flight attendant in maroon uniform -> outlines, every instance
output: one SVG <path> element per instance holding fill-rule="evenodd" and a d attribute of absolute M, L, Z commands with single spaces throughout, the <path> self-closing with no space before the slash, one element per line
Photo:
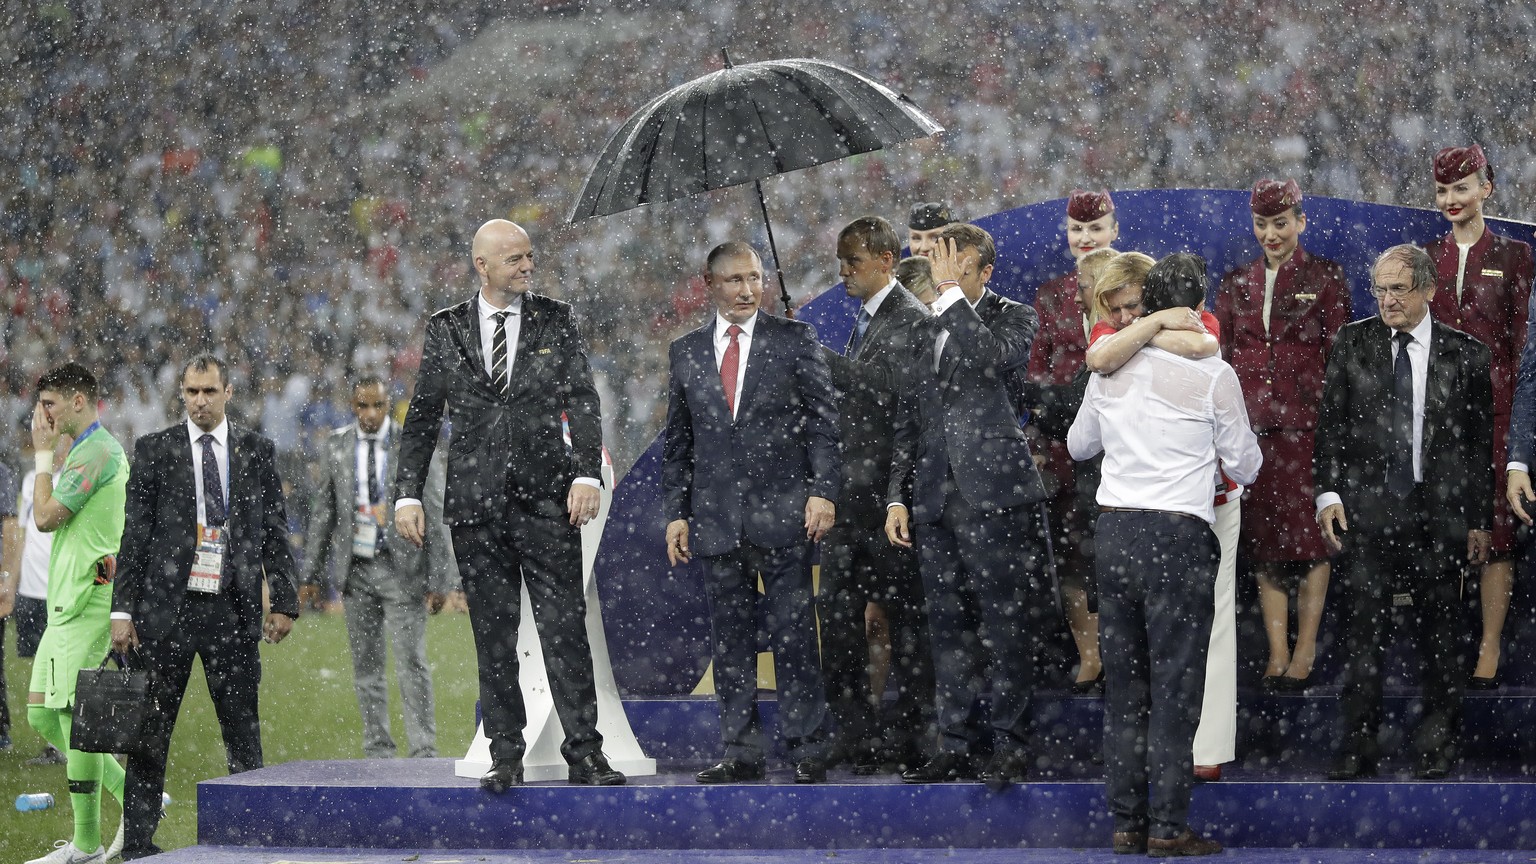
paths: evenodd
<path fill-rule="evenodd" d="M 1351 317 L 1349 286 L 1340 265 L 1309 253 L 1298 244 L 1306 224 L 1301 191 L 1295 182 L 1263 179 L 1254 184 L 1250 200 L 1253 230 L 1264 254 L 1223 277 L 1216 301 L 1216 316 L 1224 337 L 1224 352 L 1241 383 L 1252 426 L 1258 437 L 1265 468 L 1243 498 L 1241 541 L 1253 565 L 1270 652 L 1262 683 L 1267 691 L 1296 691 L 1305 687 L 1315 659 L 1316 641 L 1330 574 L 1328 551 L 1313 516 L 1315 505 L 1312 486 L 1313 440 L 1327 359 L 1335 334 Z M 1288 640 L 1289 594 L 1287 579 L 1297 577 L 1297 639 L 1293 649 Z"/>
<path fill-rule="evenodd" d="M 1493 170 L 1480 146 L 1441 149 L 1434 160 L 1435 206 L 1451 225 L 1451 233 L 1424 246 L 1437 266 L 1437 289 L 1429 307 L 1433 317 L 1484 342 L 1492 352 L 1495 476 L 1503 479 L 1517 365 L 1525 338 L 1532 281 L 1532 254 L 1530 245 L 1495 233 L 1486 226 L 1482 208 L 1494 190 Z M 1474 690 L 1499 687 L 1500 637 L 1510 603 L 1513 574 L 1514 520 L 1506 499 L 1504 481 L 1496 481 L 1492 561 L 1482 566 L 1480 591 L 1483 623 L 1478 662 L 1468 685 Z"/>
<path fill-rule="evenodd" d="M 1069 623 L 1081 659 L 1073 689 L 1077 693 L 1101 692 L 1102 666 L 1099 655 L 1097 614 L 1089 614 L 1085 586 L 1086 570 L 1093 565 L 1082 555 L 1086 531 L 1091 530 L 1091 518 L 1077 512 L 1073 463 L 1063 441 L 1052 440 L 1035 451 L 1044 457 L 1042 471 L 1056 480 L 1050 506 L 1053 539 Z M 1040 325 L 1032 348 L 1028 371 L 1031 382 L 1058 387 L 1070 384 L 1083 363 L 1087 344 L 1087 318 L 1079 300 L 1078 270 L 1044 283 L 1033 301 Z M 1075 263 L 1094 250 L 1111 246 L 1119 233 L 1114 203 L 1108 191 L 1090 192 L 1075 189 L 1068 200 L 1065 237 Z"/>

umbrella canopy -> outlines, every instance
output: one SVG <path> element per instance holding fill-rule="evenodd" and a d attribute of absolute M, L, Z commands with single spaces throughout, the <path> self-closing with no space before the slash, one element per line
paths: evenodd
<path fill-rule="evenodd" d="M 636 112 L 613 136 L 587 178 L 569 221 L 610 214 L 652 203 L 660 203 L 797 170 L 944 131 L 940 125 L 908 99 L 856 71 L 832 62 L 809 59 L 786 59 L 728 67 L 672 89 Z"/>

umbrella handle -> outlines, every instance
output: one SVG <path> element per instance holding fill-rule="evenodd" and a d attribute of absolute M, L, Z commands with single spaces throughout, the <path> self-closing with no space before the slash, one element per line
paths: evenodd
<path fill-rule="evenodd" d="M 780 264 L 770 220 L 760 181 L 753 181 L 762 213 L 775 271 L 781 291 L 781 298 L 786 318 L 794 319 L 794 310 L 791 304 L 791 299 Z"/>

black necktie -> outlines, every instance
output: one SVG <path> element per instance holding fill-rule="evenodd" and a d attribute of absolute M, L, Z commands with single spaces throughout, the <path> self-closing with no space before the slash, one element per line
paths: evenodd
<path fill-rule="evenodd" d="M 506 319 L 512 313 L 505 311 L 493 313 L 494 326 L 491 355 L 492 363 L 491 377 L 500 392 L 505 393 L 509 386 L 508 371 L 508 352 L 506 328 Z"/>
<path fill-rule="evenodd" d="M 218 463 L 213 450 L 214 435 L 204 433 L 198 440 L 202 444 L 201 465 L 204 489 L 206 517 L 209 525 L 213 527 L 222 527 L 227 519 L 226 505 Z"/>
<path fill-rule="evenodd" d="M 367 471 L 367 488 L 368 504 L 373 505 L 379 502 L 380 496 L 376 456 L 377 436 L 370 436 L 368 440 Z"/>
<path fill-rule="evenodd" d="M 1393 371 L 1391 418 L 1392 435 L 1389 444 L 1391 451 L 1388 463 L 1388 486 L 1390 491 L 1399 498 L 1407 497 L 1414 487 L 1413 456 L 1414 443 L 1413 426 L 1414 411 L 1413 398 L 1413 372 L 1408 347 L 1414 340 L 1410 333 L 1400 331 L 1393 336 L 1398 345 Z"/>

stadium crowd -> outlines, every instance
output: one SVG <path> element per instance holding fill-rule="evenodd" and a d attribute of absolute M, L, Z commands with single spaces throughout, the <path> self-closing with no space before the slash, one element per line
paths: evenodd
<path fill-rule="evenodd" d="M 848 2 L 834 15 L 804 0 L 774 5 L 661 1 L 627 9 L 506 10 L 499 4 L 232 2 L 42 3 L 3 22 L 9 74 L 0 89 L 8 122 L 0 130 L 0 296 L 4 302 L 3 416 L 20 417 L 33 402 L 32 383 L 61 348 L 107 375 L 106 414 L 130 443 L 174 414 L 172 378 L 184 359 L 206 345 L 231 346 L 237 386 L 299 485 L 320 434 L 347 421 L 342 373 L 351 367 L 380 371 L 403 399 L 419 355 L 423 314 L 471 291 L 467 231 L 489 215 L 507 215 L 547 240 L 540 288 L 575 304 L 586 318 L 604 401 L 605 439 L 621 473 L 660 428 L 664 346 L 707 308 L 695 252 L 754 222 L 755 202 L 740 190 L 563 227 L 586 170 L 614 127 L 656 93 L 716 67 L 721 44 L 741 62 L 789 55 L 844 61 L 907 93 L 949 129 L 941 141 L 915 143 L 768 182 L 785 274 L 798 303 L 836 281 L 829 232 L 855 211 L 901 214 L 912 200 L 950 200 L 964 216 L 980 215 L 1090 187 L 1245 187 L 1254 176 L 1295 176 L 1311 194 L 1427 206 L 1422 166 L 1445 140 L 1481 141 L 1500 170 L 1494 212 L 1525 217 L 1536 174 L 1530 79 L 1515 67 L 1536 31 L 1536 12 L 1518 3 L 1438 9 L 1380 0 L 1350 6 L 1305 1 L 1275 8 L 1215 0 L 1160 3 L 1125 16 L 1132 3 L 968 3 L 917 16 L 877 3 Z M 581 27 L 621 19 L 605 36 L 540 59 L 560 73 L 524 82 L 515 69 L 454 90 L 421 90 L 452 56 L 525 29 Z"/>

